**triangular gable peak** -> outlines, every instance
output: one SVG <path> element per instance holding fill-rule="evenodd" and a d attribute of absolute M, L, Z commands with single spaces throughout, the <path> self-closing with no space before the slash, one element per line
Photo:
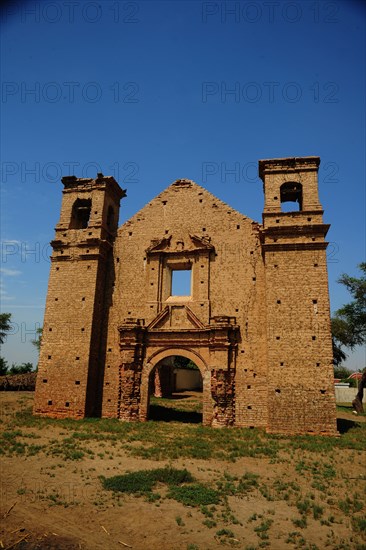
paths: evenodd
<path fill-rule="evenodd" d="M 127 226 L 136 221 L 140 221 L 141 217 L 148 213 L 149 207 L 154 205 L 158 201 L 164 203 L 164 200 L 168 198 L 167 195 L 171 196 L 171 191 L 176 191 L 178 199 L 178 193 L 184 190 L 188 190 L 193 193 L 197 193 L 203 201 L 203 199 L 211 202 L 213 208 L 221 208 L 235 215 L 239 216 L 242 221 L 244 219 L 248 222 L 256 225 L 260 224 L 232 207 L 192 180 L 186 179 L 178 179 L 172 183 L 160 193 L 156 196 L 134 215 L 121 225 L 119 229 L 123 227 Z"/>
<path fill-rule="evenodd" d="M 202 330 L 207 328 L 198 318 L 187 305 L 181 304 L 177 305 L 167 305 L 147 327 L 148 331 L 166 329 L 171 330 L 178 326 L 184 329 L 192 329 L 196 330 L 198 329 Z"/>

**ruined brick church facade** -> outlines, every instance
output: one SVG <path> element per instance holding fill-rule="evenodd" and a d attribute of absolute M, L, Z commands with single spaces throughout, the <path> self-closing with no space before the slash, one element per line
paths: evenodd
<path fill-rule="evenodd" d="M 55 417 L 74 417 L 99 416 L 127 421 L 144 421 L 148 419 L 152 378 L 169 370 L 171 357 L 179 355 L 192 360 L 201 372 L 203 392 L 203 424 L 214 426 L 264 427 L 268 432 L 336 434 L 330 319 L 325 239 L 329 226 L 323 223 L 323 211 L 318 196 L 318 157 L 261 160 L 258 172 L 263 182 L 265 200 L 262 223 L 255 222 L 232 208 L 192 181 L 178 179 L 118 229 L 120 201 L 126 194 L 112 177 L 99 176 L 95 179 L 65 177 L 61 214 L 52 243 L 53 251 L 34 408 L 34 413 Z M 191 289 L 187 296 L 172 296 L 172 275 L 181 269 L 190 273 Z M 285 202 L 297 203 L 296 211 L 283 212 Z"/>

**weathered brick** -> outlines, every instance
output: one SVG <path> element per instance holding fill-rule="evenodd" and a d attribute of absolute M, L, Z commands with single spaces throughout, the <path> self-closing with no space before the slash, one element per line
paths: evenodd
<path fill-rule="evenodd" d="M 163 366 L 171 356 L 182 355 L 192 360 L 200 370 L 203 382 L 203 424 L 217 426 L 255 426 L 282 433 L 336 433 L 335 410 L 325 236 L 329 227 L 323 223 L 317 183 L 318 157 L 260 160 L 260 175 L 264 184 L 265 203 L 262 224 L 250 220 L 190 180 L 177 180 L 117 230 L 119 203 L 124 194 L 113 178 L 98 175 L 98 179 L 63 178 L 65 188 L 60 220 L 56 228 L 47 301 L 34 412 L 56 417 L 101 415 L 128 421 L 143 421 L 148 418 L 149 398 L 154 382 L 157 394 L 171 390 L 171 367 Z M 191 294 L 187 297 L 171 297 L 171 280 L 174 269 L 191 269 Z M 298 198 L 301 207 L 299 211 L 287 213 L 281 212 L 281 202 Z M 90 211 L 88 227 L 82 227 Z"/>

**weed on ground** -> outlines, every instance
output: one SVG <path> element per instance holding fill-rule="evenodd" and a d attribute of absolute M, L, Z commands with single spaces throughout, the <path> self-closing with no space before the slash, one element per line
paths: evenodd
<path fill-rule="evenodd" d="M 9 489 L 12 498 L 7 509 L 15 502 L 32 507 L 31 498 L 53 510 L 73 507 L 73 512 L 88 506 L 100 513 L 113 511 L 115 507 L 125 512 L 135 505 L 161 512 L 165 522 L 171 514 L 169 529 L 173 529 L 175 536 L 182 536 L 180 548 L 200 549 L 233 546 L 248 550 L 264 548 L 364 550 L 366 502 L 364 460 L 366 425 L 353 420 L 339 437 L 287 436 L 268 434 L 259 429 L 231 428 L 217 430 L 205 426 L 175 421 L 150 421 L 146 423 L 123 423 L 113 419 L 57 420 L 33 416 L 25 398 L 17 412 L 2 415 L 0 422 L 0 451 L 10 470 L 18 463 L 21 473 L 32 465 L 32 474 L 40 476 L 34 484 L 22 476 L 10 476 Z M 178 413 L 189 411 L 188 403 L 178 403 Z M 167 407 L 173 410 L 173 400 L 168 400 Z M 195 403 L 191 412 L 200 413 Z M 192 534 L 197 532 L 201 539 L 195 540 Z M 43 465 L 37 472 L 37 460 Z M 69 486 L 77 491 L 69 495 Z M 83 500 L 83 494 L 88 494 L 88 501 Z"/>

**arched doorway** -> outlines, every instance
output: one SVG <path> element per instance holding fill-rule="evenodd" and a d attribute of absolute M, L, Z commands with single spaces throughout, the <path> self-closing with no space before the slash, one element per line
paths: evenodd
<path fill-rule="evenodd" d="M 187 422 L 202 423 L 210 422 L 212 413 L 207 405 L 211 400 L 207 398 L 210 394 L 210 373 L 202 357 L 195 351 L 182 348 L 173 349 L 157 350 L 150 355 L 144 364 L 141 380 L 141 399 L 140 420 L 145 421 L 150 419 Z M 192 373 L 186 373 L 189 369 Z"/>
<path fill-rule="evenodd" d="M 150 374 L 160 361 L 172 356 L 182 356 L 193 362 L 199 369 L 202 379 L 202 424 L 206 426 L 220 426 L 233 425 L 235 421 L 235 370 L 237 343 L 239 338 L 239 328 L 235 323 L 235 318 L 224 316 L 212 317 L 210 325 L 204 325 L 187 306 L 167 306 L 159 314 L 153 322 L 145 326 L 143 320 L 129 319 L 119 327 L 120 339 L 120 355 L 118 401 L 118 418 L 125 421 L 147 421 L 149 412 Z M 186 317 L 187 327 L 181 325 Z"/>
<path fill-rule="evenodd" d="M 192 360 L 180 355 L 172 355 L 160 360 L 150 372 L 149 378 L 147 420 L 173 421 L 187 423 L 202 423 L 202 401 L 203 383 L 202 376 L 198 367 Z"/>

